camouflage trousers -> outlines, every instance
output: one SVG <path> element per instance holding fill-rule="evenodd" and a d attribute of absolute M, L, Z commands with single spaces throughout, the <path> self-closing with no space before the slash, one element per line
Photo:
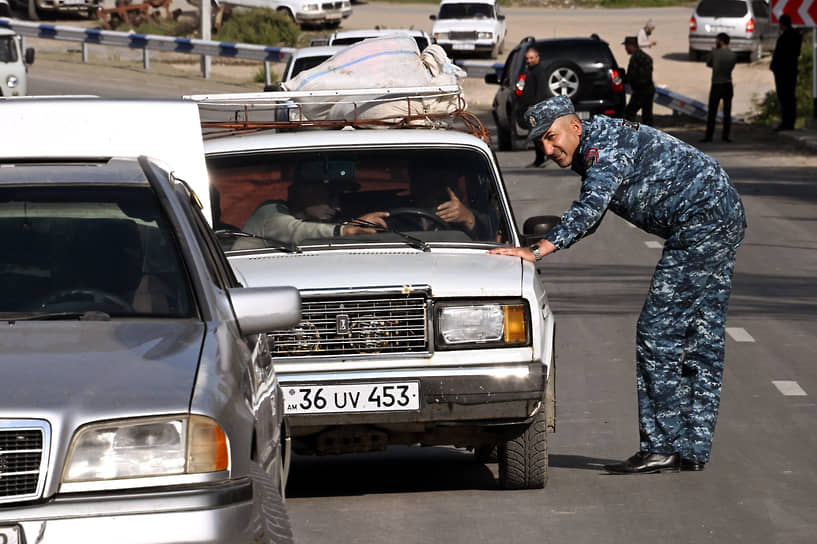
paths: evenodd
<path fill-rule="evenodd" d="M 743 207 L 736 193 L 707 214 L 694 219 L 666 240 L 663 253 L 653 276 L 648 296 L 638 322 L 636 343 L 640 444 L 640 450 L 666 454 L 678 452 L 686 459 L 708 463 L 719 405 L 724 361 L 725 323 L 737 248 L 743 238 L 745 223 Z"/>

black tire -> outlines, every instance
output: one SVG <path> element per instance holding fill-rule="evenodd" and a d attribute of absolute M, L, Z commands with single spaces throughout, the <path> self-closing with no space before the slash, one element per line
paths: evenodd
<path fill-rule="evenodd" d="M 288 9 L 284 7 L 279 7 L 275 12 L 280 13 L 287 17 L 290 21 L 294 23 L 295 22 L 295 18 L 292 12 Z"/>
<path fill-rule="evenodd" d="M 497 137 L 498 149 L 501 151 L 510 151 L 513 149 L 512 142 L 513 135 L 511 133 L 511 127 L 504 129 L 499 125 L 497 125 Z"/>
<path fill-rule="evenodd" d="M 548 66 L 545 71 L 546 76 L 545 80 L 546 92 L 547 96 L 551 97 L 559 95 L 567 96 L 572 99 L 578 95 L 582 86 L 582 73 L 579 67 L 574 63 L 567 61 L 558 61 Z"/>
<path fill-rule="evenodd" d="M 529 425 L 518 436 L 500 444 L 497 451 L 499 468 L 499 486 L 504 489 L 540 489 L 545 487 L 548 479 L 548 457 L 546 427 L 546 418 L 543 410 L 540 410 Z"/>
<path fill-rule="evenodd" d="M 260 510 L 260 522 L 263 534 L 263 542 L 278 544 L 293 544 L 294 540 L 288 515 L 282 498 L 272 477 L 268 474 L 255 462 L 250 461 L 250 475 L 253 481 L 254 493 L 257 491 Z"/>

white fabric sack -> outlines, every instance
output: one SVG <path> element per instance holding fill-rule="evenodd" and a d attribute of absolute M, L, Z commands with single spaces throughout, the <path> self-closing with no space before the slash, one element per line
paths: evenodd
<path fill-rule="evenodd" d="M 435 44 L 427 47 L 421 55 L 413 38 L 395 35 L 368 39 L 349 46 L 318 66 L 300 73 L 292 80 L 282 83 L 282 89 L 291 91 L 332 90 L 459 85 L 459 80 L 467 74 L 452 63 L 441 47 Z M 331 119 L 370 119 L 393 118 L 393 122 L 399 122 L 404 115 L 423 115 L 431 113 L 449 113 L 456 110 L 459 106 L 457 97 L 449 96 L 404 99 L 379 101 L 377 97 L 347 97 L 337 98 L 311 98 L 297 99 L 303 109 L 303 114 L 308 120 Z M 417 121 L 412 124 L 436 124 L 435 122 Z"/>

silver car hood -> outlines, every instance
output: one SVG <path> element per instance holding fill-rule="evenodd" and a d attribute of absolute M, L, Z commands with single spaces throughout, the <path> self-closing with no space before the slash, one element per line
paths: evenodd
<path fill-rule="evenodd" d="M 233 254 L 228 258 L 238 274 L 248 286 L 292 285 L 301 290 L 365 288 L 392 286 L 411 288 L 426 285 L 431 286 L 434 297 L 521 296 L 521 260 L 513 257 L 486 254 L 485 250 L 435 250 L 428 252 L 409 250 L 391 250 L 329 251 L 294 254 L 271 253 L 250 255 Z"/>
<path fill-rule="evenodd" d="M 0 321 L 0 371 L 2 386 L 0 397 L 0 417 L 30 417 L 35 414 L 62 413 L 78 421 L 168 413 L 182 413 L 188 411 L 200 355 L 205 327 L 202 322 L 152 319 L 140 321 L 21 321 L 12 324 Z"/>

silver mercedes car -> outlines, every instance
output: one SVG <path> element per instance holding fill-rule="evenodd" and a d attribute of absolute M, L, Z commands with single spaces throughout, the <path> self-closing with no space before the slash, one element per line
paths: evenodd
<path fill-rule="evenodd" d="M 0 543 L 148 543 L 291 542 L 292 536 L 282 498 L 287 464 L 281 440 L 284 431 L 282 399 L 264 332 L 299 320 L 300 299 L 294 287 L 241 288 L 201 214 L 195 193 L 149 158 L 73 157 L 53 160 L 4 158 L 0 152 L 0 378 Z M 15 110 L 3 109 L 13 124 Z"/>

